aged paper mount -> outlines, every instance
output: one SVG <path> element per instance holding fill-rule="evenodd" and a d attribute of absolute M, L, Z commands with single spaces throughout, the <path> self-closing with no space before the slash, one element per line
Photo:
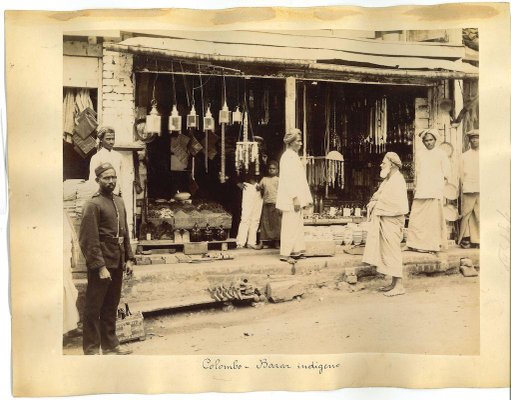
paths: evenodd
<path fill-rule="evenodd" d="M 483 3 L 479 4 L 455 4 L 426 7 L 405 6 L 388 9 L 366 9 L 354 7 L 328 7 L 305 9 L 264 8 L 245 10 L 194 11 L 190 10 L 116 10 L 65 12 L 6 12 L 6 60 L 10 201 L 11 285 L 14 394 L 21 396 L 67 395 L 97 393 L 152 393 L 273 390 L 326 390 L 344 387 L 391 386 L 416 388 L 461 387 L 500 387 L 509 385 L 509 131 L 510 92 L 509 65 L 509 13 L 507 4 Z M 481 247 L 480 354 L 476 356 L 430 356 L 386 353 L 380 354 L 281 355 L 221 356 L 224 362 L 232 365 L 236 359 L 240 367 L 228 370 L 203 368 L 205 356 L 136 356 L 117 359 L 62 356 L 62 159 L 61 146 L 62 116 L 62 37 L 65 32 L 148 29 L 161 30 L 302 29 L 305 25 L 309 29 L 358 29 L 365 30 L 478 28 L 480 33 L 480 129 L 486 133 L 481 139 L 482 240 Z M 300 368 L 256 368 L 262 358 L 270 358 L 276 364 L 301 365 L 314 362 L 330 366 L 320 374 L 315 370 Z"/>

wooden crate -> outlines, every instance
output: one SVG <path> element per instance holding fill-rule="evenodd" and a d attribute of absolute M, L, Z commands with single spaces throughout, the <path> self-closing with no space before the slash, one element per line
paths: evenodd
<path fill-rule="evenodd" d="M 305 256 L 332 256 L 335 254 L 336 242 L 332 240 L 319 240 L 315 241 L 305 241 L 305 251 L 306 249 Z"/>
<path fill-rule="evenodd" d="M 146 336 L 144 324 L 144 319 L 141 311 L 134 314 L 129 316 L 124 319 L 117 319 L 116 324 L 116 333 L 120 343 L 123 343 L 136 340 L 145 340 Z"/>

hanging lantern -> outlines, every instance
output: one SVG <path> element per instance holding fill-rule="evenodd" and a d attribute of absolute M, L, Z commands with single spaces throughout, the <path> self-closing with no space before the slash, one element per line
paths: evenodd
<path fill-rule="evenodd" d="M 198 118 L 194 105 L 192 103 L 192 107 L 190 111 L 190 112 L 187 117 L 187 128 L 197 128 Z"/>
<path fill-rule="evenodd" d="M 242 121 L 242 114 L 240 110 L 239 111 L 239 106 L 237 106 L 235 111 L 232 114 L 232 122 L 235 123 L 241 123 Z"/>
<path fill-rule="evenodd" d="M 204 131 L 209 130 L 214 130 L 215 124 L 215 122 L 210 110 L 210 107 L 208 106 L 205 117 L 203 118 L 204 124 Z"/>
<path fill-rule="evenodd" d="M 151 103 L 152 107 L 150 113 L 146 117 L 146 124 L 145 129 L 146 133 L 151 134 L 156 134 L 161 137 L 161 117 L 157 110 L 157 102 L 153 99 Z"/>
<path fill-rule="evenodd" d="M 172 112 L 171 110 L 171 115 L 169 116 L 168 127 L 169 131 L 181 131 L 181 121 L 182 123 L 181 117 L 178 112 L 176 105 L 173 105 Z"/>
<path fill-rule="evenodd" d="M 231 119 L 231 115 L 230 117 L 231 112 L 229 110 L 226 102 L 224 102 L 224 104 L 222 108 L 219 112 L 219 123 L 222 124 L 229 124 Z"/>

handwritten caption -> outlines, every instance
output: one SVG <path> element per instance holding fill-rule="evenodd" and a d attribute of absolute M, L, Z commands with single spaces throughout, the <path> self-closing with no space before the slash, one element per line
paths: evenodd
<path fill-rule="evenodd" d="M 294 369 L 299 370 L 306 370 L 315 372 L 320 375 L 329 370 L 339 369 L 340 363 L 335 364 L 316 362 L 318 361 L 302 361 L 290 363 L 291 362 L 281 362 L 273 361 L 268 358 L 262 358 L 253 363 L 243 362 L 237 359 L 231 360 L 226 360 L 219 358 L 206 358 L 202 360 L 202 367 L 204 370 L 217 371 L 237 371 L 250 369 L 255 370 L 290 370 Z"/>

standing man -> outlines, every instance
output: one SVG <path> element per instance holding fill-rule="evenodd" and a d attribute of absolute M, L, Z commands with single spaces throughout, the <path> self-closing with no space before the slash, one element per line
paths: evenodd
<path fill-rule="evenodd" d="M 443 208 L 443 195 L 444 187 L 450 175 L 450 164 L 446 153 L 435 146 L 439 134 L 435 129 L 426 129 L 419 134 L 425 148 L 417 151 L 416 186 L 409 222 L 407 241 L 407 248 L 413 251 L 437 253 L 441 250 L 447 250 L 447 231 Z"/>
<path fill-rule="evenodd" d="M 460 227 L 459 244 L 462 248 L 479 247 L 480 242 L 479 233 L 479 133 L 478 129 L 467 133 L 470 145 L 470 149 L 461 155 L 460 164 L 460 176 L 462 188 L 462 218 Z"/>
<path fill-rule="evenodd" d="M 115 142 L 115 129 L 109 126 L 103 126 L 97 130 L 97 153 L 92 156 L 90 160 L 89 171 L 89 181 L 91 182 L 96 179 L 95 172 L 96 168 L 103 163 L 110 163 L 114 168 L 117 174 L 121 177 L 123 173 L 122 166 L 122 155 L 113 149 Z M 114 190 L 115 195 L 121 195 L 122 189 L 119 181 L 119 183 Z"/>
<path fill-rule="evenodd" d="M 131 350 L 120 346 L 116 333 L 116 317 L 121 294 L 123 270 L 131 274 L 134 257 L 132 253 L 127 225 L 127 217 L 123 199 L 113 193 L 117 182 L 116 171 L 110 163 L 102 163 L 95 169 L 96 181 L 99 185 L 99 190 L 85 203 L 79 237 L 80 246 L 86 259 L 88 284 L 86 289 L 83 328 L 83 350 L 85 355 L 98 355 L 101 347 L 103 354 L 114 354 L 119 355 L 130 354 Z"/>
<path fill-rule="evenodd" d="M 405 220 L 405 214 L 409 212 L 406 183 L 400 171 L 402 163 L 398 155 L 393 152 L 387 152 L 384 157 L 381 164 L 380 176 L 383 180 L 367 206 L 370 225 L 363 257 L 363 262 L 376 266 L 378 272 L 393 277 L 390 285 L 379 288 L 387 296 L 393 296 L 405 294 L 405 290 L 402 283 L 403 271 L 402 256 L 400 244 L 403 238 L 403 231 Z"/>
<path fill-rule="evenodd" d="M 285 135 L 283 140 L 286 145 L 286 149 L 280 160 L 280 176 L 277 194 L 276 204 L 276 208 L 282 211 L 280 259 L 286 261 L 292 264 L 296 263 L 296 258 L 305 258 L 304 226 L 302 210 L 312 204 L 312 198 L 306 177 L 305 169 L 298 155 L 298 152 L 302 146 L 301 130 L 293 128 Z"/>

